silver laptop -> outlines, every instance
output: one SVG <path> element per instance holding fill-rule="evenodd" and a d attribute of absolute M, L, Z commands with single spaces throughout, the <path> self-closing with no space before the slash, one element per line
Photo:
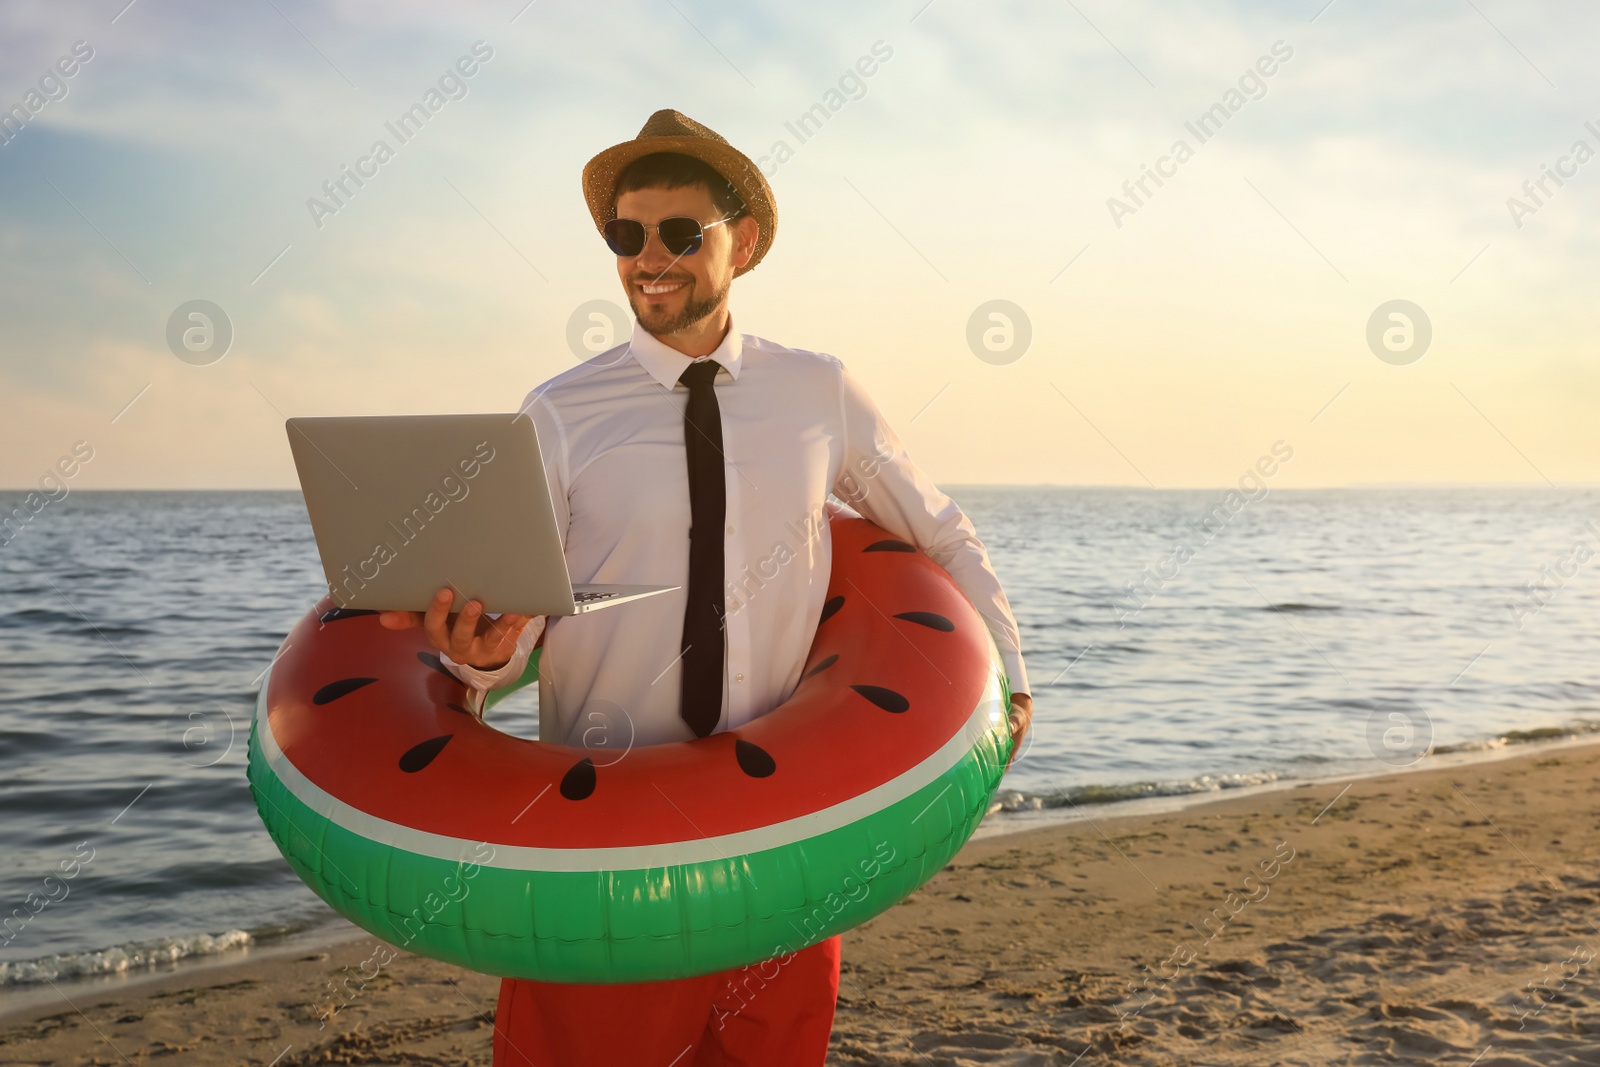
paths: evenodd
<path fill-rule="evenodd" d="M 438 588 L 455 589 L 454 611 L 476 598 L 489 613 L 566 616 L 597 610 L 679 588 L 674 586 L 571 585 L 533 422 L 523 414 L 290 418 L 286 428 L 329 589 L 335 604 L 347 609 L 426 610 Z"/>

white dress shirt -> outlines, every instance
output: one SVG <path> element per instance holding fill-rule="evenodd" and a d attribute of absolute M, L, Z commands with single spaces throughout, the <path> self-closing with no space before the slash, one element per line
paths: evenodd
<path fill-rule="evenodd" d="M 713 383 L 721 412 L 726 491 L 726 658 L 720 731 L 735 728 L 777 707 L 796 689 L 819 619 L 831 570 L 831 542 L 825 508 L 830 492 L 894 536 L 912 543 L 945 568 L 986 620 L 1002 656 L 1013 693 L 1028 692 L 1016 625 L 1005 594 L 968 517 L 916 467 L 872 400 L 836 358 L 736 333 L 731 322 L 725 339 L 709 357 L 721 365 Z M 635 324 L 630 342 L 568 370 L 535 389 L 522 406 L 535 425 L 573 583 L 687 585 L 690 511 L 683 417 L 689 390 L 677 381 L 692 361 Z M 472 689 L 492 689 L 518 679 L 541 632 L 545 633 L 539 680 L 540 740 L 576 746 L 600 728 L 606 747 L 688 740 L 695 736 L 679 716 L 681 639 L 686 589 L 575 616 L 535 618 L 523 631 L 512 661 L 487 672 L 442 659 Z"/>

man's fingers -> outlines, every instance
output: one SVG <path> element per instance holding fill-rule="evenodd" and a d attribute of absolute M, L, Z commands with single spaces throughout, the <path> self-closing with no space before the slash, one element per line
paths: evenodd
<path fill-rule="evenodd" d="M 452 658 L 461 661 L 470 656 L 472 648 L 478 636 L 478 624 L 482 615 L 482 605 L 474 599 L 468 603 L 458 615 L 450 635 L 450 647 L 449 652 Z"/>
<path fill-rule="evenodd" d="M 1012 748 L 1006 764 L 1008 771 L 1019 755 L 1031 725 L 1031 698 L 1018 699 L 1014 697 L 1014 701 L 1008 709 L 1007 723 L 1012 742 Z"/>
<path fill-rule="evenodd" d="M 513 615 L 502 615 L 501 618 L 489 620 L 481 637 L 484 654 L 493 657 L 496 661 L 508 659 L 514 650 L 525 622 L 521 622 L 525 617 Z"/>
<path fill-rule="evenodd" d="M 1006 763 L 1006 770 L 1009 770 L 1020 754 L 1022 750 L 1023 742 L 1027 735 L 1027 730 L 1025 726 L 1020 732 L 1012 730 L 1012 748 Z"/>
<path fill-rule="evenodd" d="M 448 611 L 453 598 L 449 588 L 443 588 L 436 593 L 423 619 L 424 629 L 434 647 L 441 651 L 449 651 L 449 634 L 447 629 Z"/>
<path fill-rule="evenodd" d="M 462 611 L 452 617 L 450 610 L 454 601 L 453 591 L 447 586 L 436 593 L 425 614 L 412 612 L 380 612 L 380 623 L 389 629 L 403 629 L 420 623 L 433 646 L 459 663 L 498 661 L 509 660 L 521 633 L 534 616 L 505 614 L 483 626 L 485 620 L 482 602 L 470 600 Z"/>
<path fill-rule="evenodd" d="M 495 624 L 501 635 L 514 642 L 519 638 L 521 633 L 532 620 L 532 616 L 518 615 L 503 615 Z"/>

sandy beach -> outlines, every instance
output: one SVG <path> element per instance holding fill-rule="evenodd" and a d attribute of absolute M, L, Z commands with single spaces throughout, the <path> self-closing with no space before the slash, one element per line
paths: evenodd
<path fill-rule="evenodd" d="M 1499 1065 L 1600 1063 L 1595 955 L 1600 952 L 1600 878 L 1596 871 L 1600 744 L 1536 745 L 1512 758 L 1222 798 L 1178 811 L 1122 817 L 1100 808 L 1087 820 L 979 839 L 912 898 L 845 937 L 845 959 L 830 1064 L 960 1064 L 1425 1064 Z M 63 990 L 53 1003 L 0 1020 L 0 1064 L 489 1064 L 497 980 L 403 953 L 367 982 L 375 941 L 365 938 L 87 992 Z"/>

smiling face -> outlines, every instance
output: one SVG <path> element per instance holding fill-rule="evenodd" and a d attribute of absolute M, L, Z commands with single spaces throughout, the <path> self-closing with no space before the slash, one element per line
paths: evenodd
<path fill-rule="evenodd" d="M 637 257 L 617 256 L 618 274 L 636 318 L 645 330 L 656 336 L 682 335 L 708 328 L 721 332 L 725 318 L 728 293 L 734 270 L 750 262 L 760 230 L 754 218 L 748 215 L 704 230 L 701 249 L 678 257 L 667 251 L 655 229 L 647 231 L 646 245 Z M 651 187 L 620 193 L 616 206 L 616 217 L 633 220 L 652 226 L 669 217 L 693 217 L 705 227 L 722 217 L 705 185 L 693 184 L 675 188 Z"/>

